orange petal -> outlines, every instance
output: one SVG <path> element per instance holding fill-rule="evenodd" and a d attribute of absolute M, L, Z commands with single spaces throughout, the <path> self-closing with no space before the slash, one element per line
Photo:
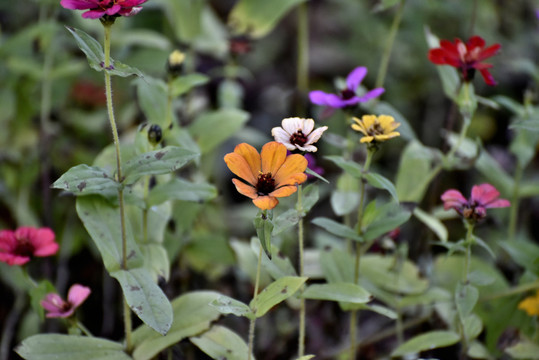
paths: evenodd
<path fill-rule="evenodd" d="M 261 170 L 261 163 L 260 156 L 257 150 L 252 146 L 246 143 L 241 143 L 235 147 L 234 152 L 243 156 L 249 165 L 252 173 L 256 178 Z"/>
<path fill-rule="evenodd" d="M 294 154 L 287 157 L 285 161 L 282 165 L 274 175 L 275 182 L 275 186 L 279 187 L 285 184 L 288 184 L 288 178 L 293 175 L 298 173 L 302 173 L 306 170 L 308 163 L 304 156 L 298 154 Z"/>
<path fill-rule="evenodd" d="M 258 197 L 256 190 L 253 186 L 246 184 L 240 180 L 238 179 L 232 179 L 232 181 L 236 187 L 236 188 L 239 193 L 252 199 L 254 199 Z"/>
<path fill-rule="evenodd" d="M 272 209 L 280 202 L 274 197 L 272 196 L 260 196 L 252 201 L 259 208 L 263 210 L 267 210 Z"/>
<path fill-rule="evenodd" d="M 278 187 L 280 188 L 280 187 L 292 185 L 301 184 L 307 180 L 307 175 L 304 173 L 295 173 L 290 176 L 283 181 L 284 182 L 279 183 Z"/>
<path fill-rule="evenodd" d="M 275 175 L 287 157 L 286 154 L 287 151 L 285 146 L 283 144 L 276 142 L 270 142 L 265 144 L 262 148 L 261 152 L 262 170 L 263 173 L 270 173 L 273 175 Z"/>
<path fill-rule="evenodd" d="M 250 183 L 254 186 L 257 182 L 258 172 L 256 177 L 251 170 L 251 167 L 243 156 L 237 153 L 230 153 L 225 155 L 224 160 L 230 170 L 236 175 Z"/>
<path fill-rule="evenodd" d="M 297 191 L 297 186 L 293 185 L 291 186 L 285 186 L 278 188 L 280 189 L 275 190 L 269 194 L 270 196 L 279 197 L 285 197 L 289 196 Z"/>

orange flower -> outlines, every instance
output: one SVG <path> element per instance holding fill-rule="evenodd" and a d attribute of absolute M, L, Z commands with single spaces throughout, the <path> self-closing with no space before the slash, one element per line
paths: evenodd
<path fill-rule="evenodd" d="M 307 166 L 307 161 L 302 155 L 296 154 L 287 156 L 287 150 L 283 144 L 276 142 L 269 142 L 263 146 L 260 155 L 255 148 L 245 142 L 237 145 L 233 152 L 225 155 L 224 159 L 228 167 L 232 172 L 243 180 L 236 179 L 232 180 L 238 192 L 252 199 L 254 204 L 262 210 L 273 209 L 278 203 L 277 197 L 286 197 L 297 191 L 297 185 L 306 181 L 307 177 L 305 173 Z"/>

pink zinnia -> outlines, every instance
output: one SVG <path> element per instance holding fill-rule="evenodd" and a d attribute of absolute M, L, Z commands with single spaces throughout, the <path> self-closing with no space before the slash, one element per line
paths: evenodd
<path fill-rule="evenodd" d="M 455 67 L 461 71 L 462 78 L 465 82 L 469 82 L 474 78 L 475 70 L 479 70 L 487 85 L 496 85 L 496 82 L 488 70 L 492 65 L 482 61 L 497 54 L 501 47 L 501 44 L 495 44 L 485 48 L 485 42 L 480 36 L 472 36 L 466 44 L 457 38 L 453 43 L 447 40 L 440 40 L 440 48 L 431 49 L 428 54 L 429 60 L 435 64 L 440 65 L 449 65 Z"/>
<path fill-rule="evenodd" d="M 46 228 L 21 227 L 14 231 L 8 230 L 0 230 L 0 261 L 12 265 L 22 265 L 28 262 L 33 256 L 40 257 L 44 257 L 53 255 L 57 252 L 59 247 L 55 240 L 55 234 L 51 229 Z"/>
<path fill-rule="evenodd" d="M 81 14 L 83 18 L 97 19 L 106 15 L 113 16 L 129 16 L 137 14 L 142 8 L 140 5 L 148 0 L 61 0 L 60 5 L 66 9 L 77 10 L 89 10 Z"/>
<path fill-rule="evenodd" d="M 444 203 L 444 209 L 448 210 L 452 208 L 456 210 L 460 215 L 467 219 L 474 220 L 479 220 L 485 217 L 487 208 L 501 208 L 510 206 L 510 202 L 507 200 L 498 198 L 500 194 L 498 190 L 493 186 L 487 183 L 479 185 L 472 186 L 471 196 L 468 201 L 458 190 L 452 189 L 448 190 L 442 194 L 441 198 Z"/>
<path fill-rule="evenodd" d="M 44 299 L 40 302 L 42 307 L 47 311 L 46 318 L 65 318 L 70 317 L 79 306 L 84 302 L 91 292 L 90 288 L 77 284 L 71 286 L 68 292 L 68 300 L 64 301 L 57 293 L 51 293 L 47 294 Z"/>

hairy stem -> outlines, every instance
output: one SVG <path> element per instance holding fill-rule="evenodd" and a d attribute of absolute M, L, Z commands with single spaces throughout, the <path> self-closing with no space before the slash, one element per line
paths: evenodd
<path fill-rule="evenodd" d="M 252 358 L 253 349 L 254 345 L 255 331 L 256 317 L 253 317 L 250 321 L 248 341 L 248 360 L 251 360 Z M 255 286 L 253 295 L 253 299 L 255 299 L 258 293 L 260 277 L 261 268 L 262 250 L 263 252 L 262 244 L 260 244 L 258 259 L 257 268 L 255 279 Z"/>
<path fill-rule="evenodd" d="M 298 185 L 298 191 L 297 210 L 300 215 L 300 218 L 298 224 L 298 240 L 299 262 L 299 276 L 303 278 L 304 272 L 304 240 L 303 217 L 302 194 L 302 185 Z M 299 328 L 298 349 L 298 357 L 302 357 L 304 355 L 305 347 L 305 315 L 306 317 L 305 308 L 305 299 L 300 296 Z"/>
<path fill-rule="evenodd" d="M 112 132 L 115 149 L 117 172 L 117 181 L 121 183 L 123 179 L 122 172 L 121 161 L 120 142 L 114 113 L 112 97 L 111 75 L 108 71 L 111 65 L 110 52 L 110 46 L 111 28 L 112 24 L 106 22 L 102 22 L 104 27 L 104 64 L 106 99 L 108 116 Z M 125 209 L 123 193 L 123 189 L 120 185 L 118 192 L 120 216 L 121 235 L 122 247 L 122 255 L 121 264 L 123 270 L 127 269 L 127 247 L 125 217 Z M 130 309 L 126 301 L 124 301 L 124 327 L 126 343 L 126 348 L 129 352 L 132 346 L 131 339 L 132 326 Z"/>

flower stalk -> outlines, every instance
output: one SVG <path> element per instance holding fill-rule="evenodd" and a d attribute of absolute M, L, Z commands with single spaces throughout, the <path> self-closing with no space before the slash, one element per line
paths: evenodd
<path fill-rule="evenodd" d="M 299 214 L 298 231 L 299 265 L 299 276 L 302 277 L 304 276 L 304 239 L 303 216 L 302 193 L 302 185 L 298 185 L 298 191 L 297 210 Z M 303 357 L 305 350 L 305 316 L 306 318 L 305 299 L 300 296 L 299 328 L 298 347 L 298 357 Z M 303 288 L 299 291 L 303 292 Z"/>
<path fill-rule="evenodd" d="M 297 28 L 297 77 L 296 81 L 298 90 L 300 94 L 300 100 L 303 96 L 307 91 L 309 87 L 309 79 L 308 75 L 309 69 L 309 30 L 308 7 L 308 2 L 302 2 L 297 9 L 297 19 L 298 23 Z M 297 113 L 303 115 L 305 111 L 303 100 L 298 101 Z"/>
<path fill-rule="evenodd" d="M 251 360 L 254 346 L 255 332 L 256 318 L 254 315 L 250 322 L 248 340 L 248 360 Z M 255 280 L 255 286 L 253 295 L 253 299 L 255 299 L 258 293 L 259 287 L 261 268 L 261 263 L 262 255 L 263 248 L 261 243 L 260 245 Z M 264 209 L 264 215 L 266 216 L 267 211 Z M 263 238 L 258 240 L 263 241 Z"/>
<path fill-rule="evenodd" d="M 101 21 L 104 27 L 104 64 L 106 99 L 108 116 L 112 132 L 115 149 L 117 172 L 117 181 L 121 183 L 123 181 L 121 161 L 120 143 L 117 126 L 115 119 L 113 106 L 112 95 L 111 76 L 108 70 L 111 66 L 110 50 L 111 38 L 111 32 L 112 22 L 106 19 Z M 127 246 L 125 218 L 125 209 L 123 191 L 121 185 L 118 190 L 121 232 L 122 250 L 121 266 L 123 270 L 127 269 Z M 132 329 L 131 312 L 126 300 L 124 298 L 124 328 L 125 334 L 126 348 L 129 352 L 132 347 L 131 335 Z"/>

